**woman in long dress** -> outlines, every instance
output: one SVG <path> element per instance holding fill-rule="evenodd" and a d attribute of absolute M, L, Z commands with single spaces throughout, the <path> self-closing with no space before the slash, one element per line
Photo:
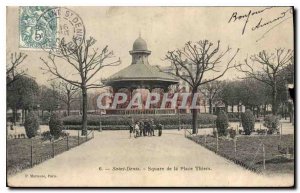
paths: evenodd
<path fill-rule="evenodd" d="M 135 133 L 135 138 L 139 136 L 140 130 L 139 126 L 139 122 L 136 122 L 134 129 Z"/>

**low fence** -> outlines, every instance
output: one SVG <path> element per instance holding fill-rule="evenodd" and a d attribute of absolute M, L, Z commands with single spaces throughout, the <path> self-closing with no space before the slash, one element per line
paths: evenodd
<path fill-rule="evenodd" d="M 66 137 L 57 140 L 49 141 L 41 141 L 41 139 L 14 139 L 8 140 L 7 157 L 7 163 L 8 175 L 13 174 L 21 170 L 32 167 L 48 159 L 53 158 L 57 155 L 88 141 L 94 138 L 94 131 L 88 131 L 88 134 L 84 136 L 81 136 L 79 130 L 77 136 L 72 135 L 72 136 L 67 135 Z"/>
<path fill-rule="evenodd" d="M 185 136 L 190 139 L 221 156 L 234 162 L 235 163 L 255 172 L 263 172 L 266 170 L 274 170 L 275 165 L 278 164 L 290 162 L 293 163 L 294 159 L 294 136 L 290 134 L 291 135 L 254 135 L 250 136 L 240 135 L 233 138 L 223 137 L 208 135 L 198 135 L 192 134 L 189 130 L 185 130 Z"/>

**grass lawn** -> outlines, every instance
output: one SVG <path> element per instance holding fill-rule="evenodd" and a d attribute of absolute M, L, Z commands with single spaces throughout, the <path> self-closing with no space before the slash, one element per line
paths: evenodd
<path fill-rule="evenodd" d="M 266 174 L 287 173 L 294 174 L 294 159 L 287 159 L 284 155 L 288 147 L 289 154 L 294 155 L 294 135 L 282 135 L 281 140 L 278 135 L 270 135 L 266 136 L 254 135 L 248 136 L 240 135 L 237 137 L 236 148 L 236 153 L 234 146 L 234 140 L 227 138 L 219 138 L 219 148 L 218 152 L 216 152 L 217 146 L 216 138 L 210 135 L 206 137 L 206 144 L 205 141 L 205 135 L 195 136 L 188 137 L 192 140 L 204 146 L 209 149 L 226 158 L 232 160 L 237 163 L 245 167 Z M 262 143 L 264 144 L 265 150 L 266 170 L 263 169 L 263 152 Z"/>
<path fill-rule="evenodd" d="M 7 175 L 12 175 L 24 169 L 31 167 L 31 139 L 15 139 L 7 140 Z M 32 160 L 33 165 L 38 164 L 52 157 L 53 155 L 53 149 L 52 144 L 48 141 L 43 141 L 38 138 L 37 139 L 33 139 Z M 54 156 L 68 150 L 67 141 L 66 139 L 67 138 L 54 142 Z M 68 141 L 69 149 L 74 147 L 78 145 L 78 137 L 74 136 L 69 136 Z M 85 137 L 80 137 L 79 142 L 80 144 L 86 141 Z"/>

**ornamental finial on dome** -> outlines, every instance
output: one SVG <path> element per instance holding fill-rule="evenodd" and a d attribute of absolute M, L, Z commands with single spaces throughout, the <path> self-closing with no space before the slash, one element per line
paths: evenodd
<path fill-rule="evenodd" d="M 141 38 L 141 34 L 139 34 L 139 38 L 136 39 L 133 44 L 133 51 L 144 51 L 148 50 L 147 48 L 147 44 L 145 40 Z"/>

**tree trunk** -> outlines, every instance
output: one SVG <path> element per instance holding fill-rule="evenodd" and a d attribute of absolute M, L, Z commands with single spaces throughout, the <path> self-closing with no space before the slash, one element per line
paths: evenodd
<path fill-rule="evenodd" d="M 15 107 L 13 110 L 13 120 L 12 120 L 14 125 L 16 125 L 17 119 L 17 110 Z"/>
<path fill-rule="evenodd" d="M 82 113 L 83 111 L 82 118 L 82 135 L 85 135 L 83 136 L 87 135 L 87 90 L 85 85 L 83 86 L 82 87 Z"/>
<path fill-rule="evenodd" d="M 24 119 L 25 121 L 28 113 L 28 110 L 27 109 L 23 110 L 25 111 L 24 116 L 25 114 Z"/>
<path fill-rule="evenodd" d="M 22 109 L 22 124 L 24 124 L 25 120 L 25 111 L 26 110 Z"/>
<path fill-rule="evenodd" d="M 287 106 L 285 102 L 284 106 L 285 108 L 284 113 L 284 117 L 286 121 L 287 119 Z"/>
<path fill-rule="evenodd" d="M 197 113 L 198 113 L 197 109 L 192 109 L 192 133 L 195 134 L 197 133 L 198 124 L 197 123 Z"/>
<path fill-rule="evenodd" d="M 69 90 L 67 92 L 67 114 L 69 117 L 70 113 L 70 109 L 71 99 L 70 94 L 71 94 Z"/>
<path fill-rule="evenodd" d="M 291 122 L 294 126 L 294 111 L 293 109 L 290 113 L 290 124 Z"/>
<path fill-rule="evenodd" d="M 67 115 L 70 116 L 70 103 L 68 101 L 67 108 Z"/>
<path fill-rule="evenodd" d="M 197 122 L 197 117 L 198 109 L 192 109 L 192 134 L 196 134 L 197 132 L 198 125 Z M 192 101 L 194 97 L 197 90 L 198 89 L 193 89 L 192 92 Z"/>
<path fill-rule="evenodd" d="M 273 115 L 277 115 L 278 108 L 277 103 L 277 89 L 276 82 L 275 82 L 273 87 L 272 90 L 272 113 Z"/>
<path fill-rule="evenodd" d="M 209 99 L 209 113 L 212 114 L 213 113 L 212 110 L 212 99 Z"/>

